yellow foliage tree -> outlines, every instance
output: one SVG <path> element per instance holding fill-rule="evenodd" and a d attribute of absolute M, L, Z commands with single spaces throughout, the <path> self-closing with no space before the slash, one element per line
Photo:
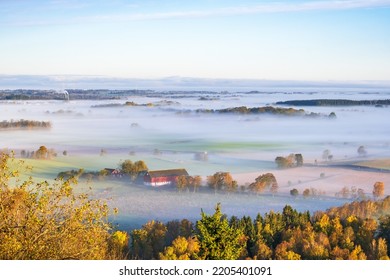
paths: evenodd
<path fill-rule="evenodd" d="M 337 246 L 335 246 L 330 253 L 330 255 L 331 259 L 336 260 L 347 260 L 350 252 L 347 248 L 343 249 Z"/>
<path fill-rule="evenodd" d="M 199 251 L 199 245 L 198 240 L 194 237 L 190 237 L 186 239 L 186 238 L 179 236 L 172 242 L 172 246 L 169 246 L 165 248 L 164 252 L 159 254 L 160 260 L 184 260 L 197 259 L 197 255 Z"/>
<path fill-rule="evenodd" d="M 113 233 L 109 241 L 111 256 L 114 259 L 122 259 L 125 257 L 127 258 L 129 254 L 129 249 L 128 245 L 129 240 L 129 236 L 127 232 L 118 230 Z"/>
<path fill-rule="evenodd" d="M 348 259 L 351 260 L 366 260 L 367 258 L 367 257 L 363 251 L 360 245 L 357 245 L 351 252 L 349 255 Z"/>
<path fill-rule="evenodd" d="M 131 246 L 132 248 L 132 257 L 135 259 L 159 259 L 159 253 L 163 251 L 165 246 L 165 240 L 166 236 L 167 228 L 162 222 L 152 220 L 143 225 L 141 229 L 136 229 L 131 232 L 131 236 L 132 242 Z"/>
<path fill-rule="evenodd" d="M 35 183 L 30 179 L 23 182 L 19 180 L 16 170 L 11 170 L 10 166 L 19 166 L 17 162 L 7 154 L 2 153 L 0 159 L 0 259 L 16 259 L 20 260 L 47 259 L 112 259 L 109 243 L 112 227 L 108 221 L 109 207 L 103 201 L 91 199 L 87 194 L 74 194 L 72 186 L 76 182 L 72 180 L 61 181 L 51 184 L 47 182 Z"/>
<path fill-rule="evenodd" d="M 260 239 L 255 242 L 253 250 L 254 252 L 254 259 L 261 260 L 272 260 L 272 249 L 268 247 L 262 239 Z"/>
<path fill-rule="evenodd" d="M 234 191 L 237 189 L 237 183 L 229 172 L 216 172 L 215 174 L 207 177 L 207 182 L 208 186 L 215 190 L 215 193 L 217 190 L 221 190 Z"/>
<path fill-rule="evenodd" d="M 384 183 L 382 182 L 376 182 L 373 187 L 373 195 L 375 198 L 379 198 L 383 196 L 384 194 L 384 188 L 385 190 Z"/>
<path fill-rule="evenodd" d="M 297 253 L 292 250 L 292 246 L 286 241 L 282 241 L 275 249 L 275 260 L 300 260 L 301 258 L 301 256 Z"/>

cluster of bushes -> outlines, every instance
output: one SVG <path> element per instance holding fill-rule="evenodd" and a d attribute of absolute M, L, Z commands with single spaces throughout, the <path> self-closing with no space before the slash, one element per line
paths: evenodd
<path fill-rule="evenodd" d="M 277 164 L 278 168 L 284 168 L 299 167 L 303 165 L 303 158 L 302 154 L 291 154 L 286 157 L 279 156 L 275 158 L 275 163 Z"/>
<path fill-rule="evenodd" d="M 22 158 L 45 159 L 50 159 L 54 157 L 57 157 L 57 152 L 53 149 L 49 149 L 45 146 L 40 146 L 38 150 L 34 151 L 31 151 L 21 150 L 20 154 Z"/>
<path fill-rule="evenodd" d="M 238 186 L 237 181 L 234 180 L 232 176 L 229 172 L 216 172 L 216 173 L 207 177 L 207 186 L 215 191 L 234 192 L 238 191 Z M 255 181 L 246 186 L 244 185 L 240 187 L 240 191 L 248 191 L 258 193 L 262 193 L 266 191 L 269 191 L 275 194 L 278 190 L 278 185 L 277 181 L 275 177 L 272 173 L 266 173 L 258 176 Z"/>
<path fill-rule="evenodd" d="M 99 171 L 85 171 L 84 169 L 63 171 L 57 174 L 57 178 L 67 179 L 74 178 L 79 179 L 95 180 L 93 179 L 103 180 L 107 178 L 129 178 L 134 181 L 142 173 L 147 171 L 148 167 L 144 161 L 137 161 L 133 163 L 131 160 L 125 160 L 119 164 L 119 169 L 112 169 L 106 168 Z"/>
<path fill-rule="evenodd" d="M 197 175 L 195 176 L 181 175 L 176 178 L 176 186 L 180 191 L 183 190 L 190 190 L 190 188 L 192 188 L 194 192 L 201 187 L 202 183 L 202 179 L 201 177 Z"/>
<path fill-rule="evenodd" d="M 267 173 L 257 177 L 254 182 L 249 185 L 249 190 L 253 191 L 254 192 L 261 193 L 268 189 L 273 193 L 276 193 L 278 189 L 278 185 L 277 181 L 275 177 L 272 173 Z"/>
<path fill-rule="evenodd" d="M 128 106 L 142 106 L 151 107 L 155 105 L 153 103 L 139 104 L 132 101 L 128 101 L 123 105 Z"/>
<path fill-rule="evenodd" d="M 145 162 L 141 160 L 139 161 L 133 162 L 130 160 L 126 160 L 119 164 L 120 168 L 120 171 L 124 174 L 129 175 L 134 181 L 138 175 L 142 172 L 144 172 L 148 171 L 148 168 Z"/>
<path fill-rule="evenodd" d="M 78 179 L 95 180 L 102 180 L 106 179 L 108 175 L 110 175 L 108 170 L 104 169 L 103 169 L 99 171 L 85 171 L 84 169 L 81 169 L 77 170 L 73 170 L 63 171 L 58 173 L 57 178 L 64 180 L 68 180 L 72 178 Z"/>
<path fill-rule="evenodd" d="M 238 186 L 237 181 L 234 180 L 232 176 L 229 172 L 216 172 L 216 173 L 207 177 L 207 185 L 211 188 L 216 192 L 217 190 L 221 190 L 229 192 L 232 192 L 236 191 Z"/>
<path fill-rule="evenodd" d="M 325 192 L 311 187 L 312 188 L 307 188 L 303 190 L 302 195 L 303 197 L 308 198 L 306 197 L 320 196 L 325 195 Z M 290 190 L 290 195 L 294 196 L 298 196 L 299 195 L 299 191 L 295 188 Z"/>
<path fill-rule="evenodd" d="M 357 188 L 353 186 L 354 187 L 343 187 L 340 191 L 336 193 L 336 197 L 348 198 L 353 199 L 364 200 L 368 197 L 364 190 L 360 188 Z M 372 194 L 373 198 L 377 199 L 383 197 L 384 195 L 385 187 L 383 182 L 377 181 L 373 186 Z"/>
<path fill-rule="evenodd" d="M 354 187 L 347 188 L 349 187 L 344 187 L 338 192 L 336 192 L 335 196 L 338 197 L 354 199 L 358 199 L 362 200 L 367 198 L 367 196 L 363 189 Z"/>

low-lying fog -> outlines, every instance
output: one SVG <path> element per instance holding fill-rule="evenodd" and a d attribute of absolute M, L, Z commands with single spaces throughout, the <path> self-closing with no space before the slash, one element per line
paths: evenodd
<path fill-rule="evenodd" d="M 87 170 L 97 170 L 107 167 L 115 168 L 122 159 L 144 160 L 150 169 L 186 168 L 191 175 L 210 175 L 218 171 L 228 171 L 234 174 L 252 172 L 264 173 L 275 168 L 275 156 L 286 156 L 291 153 L 302 153 L 305 163 L 313 164 L 315 160 L 322 161 L 322 152 L 328 148 L 333 156 L 333 161 L 358 160 L 357 148 L 362 144 L 367 151 L 367 159 L 390 158 L 390 111 L 388 107 L 351 106 L 347 107 L 301 107 L 307 112 L 321 113 L 327 116 L 332 112 L 336 112 L 336 120 L 325 117 L 311 118 L 253 115 L 195 113 L 195 109 L 217 109 L 241 106 L 256 107 L 271 105 L 277 101 L 330 98 L 362 100 L 371 99 L 389 99 L 390 93 L 362 94 L 349 92 L 344 94 L 336 93 L 263 94 L 259 93 L 184 94 L 170 94 L 152 97 L 136 96 L 120 100 L 54 101 L 0 101 L 0 120 L 22 119 L 52 122 L 51 130 L 12 130 L 0 131 L 0 147 L 15 150 L 17 155 L 22 149 L 32 151 L 43 145 L 56 150 L 58 155 L 53 173 L 74 168 L 83 168 Z M 292 199 L 289 195 L 269 196 L 225 195 L 191 194 L 135 187 L 110 182 L 106 185 L 99 183 L 96 187 L 100 195 L 107 193 L 120 208 L 121 214 L 117 219 L 141 223 L 150 218 L 159 219 L 184 218 L 188 216 L 198 218 L 201 208 L 211 210 L 217 202 L 222 202 L 223 210 L 231 215 L 243 215 L 282 209 L 286 202 L 301 210 L 327 209 L 330 205 L 338 205 L 346 201 L 334 198 L 324 199 L 320 202 L 313 200 Z M 128 100 L 139 104 L 154 103 L 156 106 L 120 106 L 94 107 L 98 105 L 123 104 Z M 197 161 L 194 155 L 199 152 L 208 152 L 208 161 Z M 179 200 L 184 203 L 174 204 L 173 200 Z M 67 157 L 61 153 L 66 150 Z M 104 154 L 100 155 L 103 148 Z"/>

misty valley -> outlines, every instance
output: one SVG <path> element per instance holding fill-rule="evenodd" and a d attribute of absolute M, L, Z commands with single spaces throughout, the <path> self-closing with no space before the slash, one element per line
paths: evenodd
<path fill-rule="evenodd" d="M 336 96 L 351 100 L 384 100 L 389 97 L 388 93 L 328 92 L 269 93 L 255 92 L 167 92 L 147 91 L 119 95 L 112 98 L 97 94 L 93 99 L 90 92 L 87 100 L 80 99 L 72 100 L 72 92 L 69 100 L 0 100 L 0 119 L 4 122 L 30 120 L 46 123 L 45 127 L 1 128 L 1 148 L 14 151 L 17 158 L 22 157 L 32 168 L 31 175 L 37 180 L 54 180 L 60 172 L 82 169 L 91 172 L 106 169 L 116 169 L 124 160 L 145 161 L 149 170 L 185 169 L 190 176 L 200 176 L 202 180 L 201 187 L 196 190 L 179 191 L 175 186 L 153 187 L 127 180 L 110 179 L 80 180 L 78 188 L 84 190 L 90 187 L 94 196 L 108 200 L 110 205 L 119 209 L 119 213 L 113 218 L 120 228 L 129 229 L 137 228 L 149 220 L 166 221 L 185 218 L 192 220 L 197 219 L 201 210 L 212 212 L 217 203 L 221 203 L 226 214 L 240 216 L 279 211 L 287 204 L 301 211 L 311 211 L 323 210 L 357 199 L 357 190 L 365 197 L 372 197 L 372 186 L 379 181 L 388 186 L 390 182 L 390 128 L 388 124 L 390 113 L 386 105 L 380 107 L 364 104 L 360 106 L 295 106 L 280 104 L 292 100 L 332 99 Z M 229 172 L 237 183 L 236 192 L 213 191 L 207 184 L 207 177 L 218 172 Z M 273 173 L 278 184 L 277 192 L 264 191 L 256 194 L 246 191 L 259 175 Z M 304 162 L 298 167 L 280 168 L 274 160 L 278 157 L 286 157 L 291 154 L 301 154 Z M 268 107 L 299 112 L 301 114 L 261 113 L 242 110 L 242 108 L 262 108 Z M 31 157 L 29 153 L 37 150 L 42 145 L 52 150 L 55 155 L 43 160 Z M 310 196 L 303 196 L 305 190 L 310 190 Z M 364 153 L 358 153 L 359 147 L 364 149 Z M 298 195 L 291 195 L 292 189 Z"/>

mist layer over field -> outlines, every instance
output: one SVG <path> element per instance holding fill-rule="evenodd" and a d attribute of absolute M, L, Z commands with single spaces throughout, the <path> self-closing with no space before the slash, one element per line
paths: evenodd
<path fill-rule="evenodd" d="M 58 172 L 72 169 L 99 170 L 103 168 L 116 168 L 120 162 L 126 159 L 145 161 L 150 169 L 186 168 L 190 175 L 208 176 L 218 171 L 230 171 L 240 184 L 251 183 L 256 176 L 268 172 L 275 172 L 280 186 L 279 195 L 221 194 L 203 192 L 195 193 L 179 193 L 173 189 L 152 189 L 148 187 L 113 181 L 92 183 L 94 193 L 103 198 L 111 198 L 112 205 L 119 207 L 120 214 L 116 219 L 124 224 L 141 224 L 149 219 L 199 218 L 201 208 L 210 212 L 217 202 L 222 202 L 223 210 L 230 215 L 254 215 L 259 212 L 280 211 L 287 203 L 300 210 L 314 211 L 345 203 L 345 200 L 335 198 L 333 193 L 345 186 L 363 187 L 369 194 L 375 181 L 383 180 L 388 187 L 390 183 L 390 175 L 386 173 L 363 173 L 366 179 L 359 182 L 351 181 L 356 175 L 349 170 L 337 169 L 325 169 L 327 164 L 322 158 L 323 150 L 328 149 L 333 156 L 332 161 L 338 163 L 384 159 L 390 158 L 390 110 L 386 107 L 357 106 L 353 107 L 302 107 L 306 112 L 322 113 L 324 117 L 309 118 L 288 116 L 206 113 L 195 113 L 196 109 L 220 109 L 239 106 L 256 107 L 271 105 L 275 102 L 300 99 L 340 98 L 357 100 L 389 99 L 390 93 L 297 93 L 293 94 L 279 93 L 188 93 L 157 93 L 150 96 L 133 96 L 118 100 L 24 101 L 0 101 L 0 120 L 22 119 L 52 122 L 52 128 L 48 130 L 0 130 L 0 147 L 15 150 L 18 157 L 21 150 L 32 151 L 43 145 L 56 151 L 59 155 L 52 160 L 31 162 L 35 167 L 34 175 L 42 179 L 55 177 Z M 302 153 L 305 165 L 312 166 L 316 160 L 319 166 L 285 171 L 278 171 L 274 162 L 276 156 L 286 156 L 291 153 Z M 299 189 L 315 187 L 329 194 L 325 197 L 305 199 L 299 197 L 294 199 L 288 194 L 292 187 Z M 363 144 L 368 154 L 363 158 L 358 156 L 357 150 Z M 207 153 L 207 161 L 197 160 L 196 153 Z M 112 106 L 112 104 L 121 105 L 128 101 L 142 106 Z M 335 111 L 337 118 L 332 120 L 326 116 Z M 318 180 L 320 173 L 325 173 L 323 180 Z M 149 103 L 154 106 L 143 106 Z"/>

